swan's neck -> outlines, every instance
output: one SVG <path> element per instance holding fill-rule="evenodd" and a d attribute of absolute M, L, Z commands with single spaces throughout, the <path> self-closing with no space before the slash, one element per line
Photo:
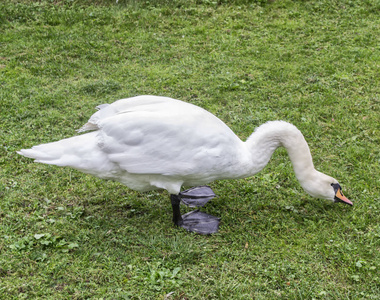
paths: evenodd
<path fill-rule="evenodd" d="M 308 146 L 302 134 L 295 126 L 283 121 L 273 121 L 264 124 L 257 128 L 253 134 L 248 139 L 246 143 L 249 150 L 251 152 L 252 158 L 253 173 L 256 173 L 263 169 L 268 163 L 272 155 L 277 148 L 282 146 L 285 147 L 292 163 L 295 174 L 301 185 L 305 188 L 307 181 L 312 180 L 312 176 L 315 176 L 317 172 L 314 168 L 310 151 Z"/>

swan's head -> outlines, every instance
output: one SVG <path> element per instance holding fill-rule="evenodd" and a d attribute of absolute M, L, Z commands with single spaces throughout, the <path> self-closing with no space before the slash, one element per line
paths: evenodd
<path fill-rule="evenodd" d="M 318 198 L 330 200 L 334 202 L 342 202 L 349 205 L 353 205 L 353 203 L 342 194 L 342 189 L 337 180 L 331 177 L 317 171 L 316 175 L 311 177 L 314 177 L 308 180 L 304 181 L 302 185 L 305 191 L 312 196 Z"/>

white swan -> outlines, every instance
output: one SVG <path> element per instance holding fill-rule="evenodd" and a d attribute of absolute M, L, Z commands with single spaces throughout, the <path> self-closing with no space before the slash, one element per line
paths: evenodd
<path fill-rule="evenodd" d="M 226 124 L 209 112 L 197 106 L 167 97 L 149 96 L 138 96 L 98 106 L 98 110 L 78 132 L 92 131 L 87 133 L 47 144 L 35 146 L 30 149 L 22 149 L 17 153 L 34 159 L 38 162 L 60 166 L 68 166 L 101 178 L 118 181 L 132 189 L 142 191 L 157 189 L 165 189 L 170 193 L 173 207 L 173 222 L 189 230 L 204 233 L 212 233 L 218 230 L 219 219 L 197 211 L 181 216 L 179 212 L 179 204 L 180 200 L 191 206 L 202 206 L 215 195 L 210 188 L 203 186 L 180 192 L 182 186 L 199 186 L 218 179 L 233 179 L 251 176 L 264 168 L 275 150 L 281 146 L 286 148 L 292 163 L 296 176 L 304 190 L 313 197 L 343 202 L 352 206 L 351 201 L 344 197 L 337 180 L 315 170 L 309 148 L 301 132 L 294 126 L 283 121 L 274 121 L 263 124 L 244 142 L 235 135 Z"/>

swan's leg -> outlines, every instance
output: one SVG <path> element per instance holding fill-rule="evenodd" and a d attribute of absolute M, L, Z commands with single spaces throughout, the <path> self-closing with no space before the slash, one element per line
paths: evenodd
<path fill-rule="evenodd" d="M 215 195 L 211 189 L 211 188 L 202 186 L 190 189 L 182 192 L 177 195 L 171 194 L 171 200 L 173 211 L 173 221 L 175 225 L 182 227 L 189 231 L 198 233 L 203 234 L 211 234 L 217 232 L 220 222 L 220 218 L 215 217 L 207 214 L 198 210 L 192 211 L 181 216 L 180 211 L 180 202 L 183 201 L 186 205 L 194 207 L 197 206 L 197 207 L 205 205 L 209 200 L 215 197 Z"/>
<path fill-rule="evenodd" d="M 178 226 L 182 226 L 183 224 L 183 220 L 180 211 L 180 203 L 181 199 L 180 199 L 179 195 L 176 195 L 172 194 L 170 195 L 173 212 L 173 220 L 174 224 Z"/>

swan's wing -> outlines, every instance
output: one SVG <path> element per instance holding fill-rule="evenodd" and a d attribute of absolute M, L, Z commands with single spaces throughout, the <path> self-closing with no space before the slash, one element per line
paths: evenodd
<path fill-rule="evenodd" d="M 173 100 L 176 102 L 168 101 L 164 103 L 158 102 L 136 106 L 131 106 L 112 114 L 97 120 L 98 134 L 100 140 L 99 144 L 101 148 L 108 156 L 109 160 L 117 164 L 123 169 L 130 173 L 143 174 L 158 174 L 170 176 L 183 176 L 194 175 L 204 172 L 214 173 L 219 169 L 223 169 L 223 164 L 229 164 L 224 159 L 229 156 L 233 161 L 233 144 L 240 141 L 232 131 L 221 121 L 210 113 L 196 106 Z M 104 109 L 109 109 L 111 105 Z"/>

